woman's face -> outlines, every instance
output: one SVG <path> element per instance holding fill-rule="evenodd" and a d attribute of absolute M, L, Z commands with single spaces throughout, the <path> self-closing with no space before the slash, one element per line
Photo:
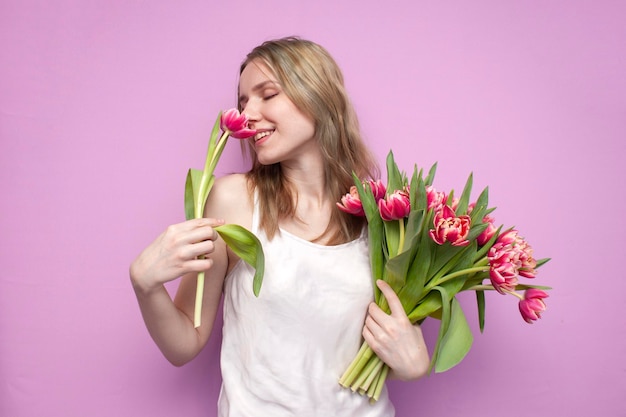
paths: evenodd
<path fill-rule="evenodd" d="M 241 74 L 239 84 L 239 101 L 242 111 L 249 119 L 249 127 L 258 131 L 250 140 L 260 163 L 266 165 L 282 162 L 295 162 L 311 152 L 319 155 L 319 148 L 317 142 L 314 138 L 315 128 L 313 120 L 301 112 L 287 96 L 268 67 L 258 60 L 254 60 L 246 66 Z"/>

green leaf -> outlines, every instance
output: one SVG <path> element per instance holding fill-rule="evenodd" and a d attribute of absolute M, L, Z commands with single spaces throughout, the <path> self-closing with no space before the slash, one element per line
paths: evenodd
<path fill-rule="evenodd" d="M 441 318 L 441 322 L 439 331 L 438 336 L 431 360 L 429 371 L 434 367 L 436 368 L 442 348 L 443 341 L 449 325 L 451 317 L 450 314 L 450 299 L 445 288 L 440 287 L 436 287 L 432 290 L 439 292 L 441 300 L 441 307 L 442 311 Z"/>
<path fill-rule="evenodd" d="M 435 163 L 430 169 L 428 174 L 425 180 L 425 185 L 428 186 L 432 186 L 436 172 L 437 167 L 437 163 Z"/>
<path fill-rule="evenodd" d="M 190 220 L 198 217 L 195 211 L 196 203 L 198 198 L 199 187 L 203 171 L 195 169 L 189 169 L 187 174 L 185 186 L 184 204 L 186 220 Z"/>
<path fill-rule="evenodd" d="M 446 271 L 445 275 L 441 275 L 442 278 L 457 271 L 461 271 L 471 267 L 473 264 L 473 260 L 476 246 L 476 242 L 472 242 L 454 257 L 440 272 L 435 279 L 438 277 L 441 272 Z M 470 275 L 469 274 L 465 274 L 444 282 L 440 286 L 444 287 L 450 297 L 454 297 L 463 287 Z"/>
<path fill-rule="evenodd" d="M 482 258 L 486 255 L 497 239 L 500 234 L 500 232 L 502 228 L 502 226 L 500 226 L 496 231 L 490 240 L 483 245 L 475 254 L 474 258 L 474 262 L 475 262 Z"/>
<path fill-rule="evenodd" d="M 472 260 L 474 259 L 473 255 L 476 251 L 476 244 L 475 240 L 470 242 L 467 246 L 454 246 L 449 243 L 446 243 L 442 245 L 435 244 L 435 257 L 428 274 L 429 276 L 433 276 L 439 278 L 449 273 L 462 268 L 451 268 L 459 264 L 459 259 L 465 256 L 468 251 L 472 251 Z"/>
<path fill-rule="evenodd" d="M 470 174 L 467 180 L 464 188 L 458 203 L 456 211 L 457 216 L 459 215 L 466 214 L 468 209 L 469 201 L 473 184 L 473 174 Z"/>
<path fill-rule="evenodd" d="M 399 248 L 400 230 L 398 221 L 394 220 L 395 221 L 384 221 L 384 237 L 386 246 L 389 254 L 389 259 L 397 256 Z"/>
<path fill-rule="evenodd" d="M 409 271 L 411 264 L 414 263 L 419 247 L 419 239 L 423 237 L 421 233 L 423 222 L 422 220 L 425 214 L 424 210 L 412 210 L 409 214 L 408 220 L 406 221 L 404 235 L 405 240 L 403 250 L 395 256 L 389 258 L 386 264 L 386 279 L 398 295 L 407 283 L 414 278 Z M 419 289 L 412 284 L 411 288 L 404 291 L 404 301 L 412 301 L 409 303 L 402 302 L 406 312 L 413 308 L 421 295 L 425 276 L 422 278 L 422 283 Z M 395 220 L 393 223 L 398 224 Z"/>
<path fill-rule="evenodd" d="M 486 214 L 488 203 L 488 188 L 486 187 L 481 193 L 476 201 L 474 208 L 470 216 L 472 224 L 479 222 L 481 222 Z"/>
<path fill-rule="evenodd" d="M 540 267 L 551 260 L 551 258 L 541 258 L 543 259 L 536 260 L 536 268 L 538 268 Z"/>
<path fill-rule="evenodd" d="M 220 126 L 222 112 L 219 112 L 217 117 L 214 123 L 210 137 L 207 152 L 207 162 L 205 165 L 207 168 L 211 161 L 209 160 L 215 153 L 216 148 L 218 143 L 219 134 L 221 129 Z"/>
<path fill-rule="evenodd" d="M 442 308 L 441 295 L 436 291 L 430 291 L 417 305 L 408 315 L 409 319 L 411 323 L 415 323 L 431 315 Z"/>
<path fill-rule="evenodd" d="M 371 187 L 364 187 L 361 179 L 353 173 L 353 180 L 358 192 L 368 223 L 368 233 L 370 261 L 372 272 L 372 280 L 383 279 L 384 264 L 383 245 L 384 228 L 383 221 L 380 216 L 378 209 Z M 376 301 L 378 301 L 380 296 L 380 290 L 374 284 Z"/>
<path fill-rule="evenodd" d="M 387 162 L 387 194 L 389 194 L 396 190 L 402 190 L 405 184 L 404 181 L 404 176 L 400 170 L 395 162 L 392 150 L 388 154 L 386 162 Z"/>
<path fill-rule="evenodd" d="M 426 223 L 432 216 L 421 211 L 422 216 L 423 218 L 419 225 L 415 226 L 417 235 L 414 242 L 415 251 L 412 251 L 412 261 L 407 272 L 405 287 L 397 294 L 401 301 L 407 312 L 415 308 L 424 295 L 424 288 L 428 277 L 427 274 L 431 260 L 431 248 L 433 243 L 428 234 L 424 232 L 420 233 L 423 230 Z M 419 219 L 416 214 L 416 221 Z"/>
<path fill-rule="evenodd" d="M 214 228 L 235 254 L 255 269 L 255 274 L 253 280 L 253 293 L 258 297 L 261 288 L 264 272 L 264 255 L 261 243 L 255 235 L 243 227 L 235 224 L 227 224 Z"/>
<path fill-rule="evenodd" d="M 473 342 L 473 337 L 462 308 L 456 298 L 452 298 L 451 303 L 450 319 L 448 327 L 442 340 L 438 356 L 435 367 L 435 372 L 440 373 L 448 370 L 460 363 L 470 350 Z"/>
<path fill-rule="evenodd" d="M 485 313 L 485 295 L 483 290 L 478 290 L 474 292 L 476 292 L 476 296 L 478 311 L 478 318 L 480 331 L 481 333 L 484 331 Z"/>

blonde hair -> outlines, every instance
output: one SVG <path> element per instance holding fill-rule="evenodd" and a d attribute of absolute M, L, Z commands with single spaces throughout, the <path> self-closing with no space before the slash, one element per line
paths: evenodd
<path fill-rule="evenodd" d="M 260 60 L 271 70 L 285 93 L 299 110 L 314 121 L 316 137 L 323 155 L 326 193 L 329 198 L 339 201 L 353 183 L 353 171 L 360 178 L 377 178 L 379 171 L 374 158 L 362 140 L 358 120 L 346 91 L 342 73 L 336 62 L 324 48 L 313 42 L 294 37 L 289 37 L 265 42 L 251 51 L 241 65 L 240 74 L 251 61 Z M 279 220 L 295 215 L 295 199 L 282 173 L 280 164 L 261 165 L 251 150 L 252 167 L 247 174 L 250 189 L 258 189 L 261 218 L 260 225 L 270 239 L 277 233 Z M 345 243 L 359 236 L 365 219 L 346 214 L 336 208 L 332 212 L 326 231 L 318 239 L 328 236 L 329 244 Z"/>

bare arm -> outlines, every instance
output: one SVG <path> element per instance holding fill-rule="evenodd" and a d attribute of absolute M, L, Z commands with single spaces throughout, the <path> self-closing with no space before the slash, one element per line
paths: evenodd
<path fill-rule="evenodd" d="M 235 255 L 229 252 L 226 246 L 213 228 L 225 222 L 209 218 L 188 221 L 170 226 L 140 254 L 130 267 L 130 276 L 144 321 L 151 336 L 166 358 L 173 364 L 179 366 L 191 361 L 204 347 L 210 336 L 217 313 L 224 280 L 230 265 L 236 262 Z M 246 207 L 235 210 L 231 209 L 233 195 L 246 190 L 241 188 L 242 181 L 240 175 L 234 178 L 217 181 L 207 203 L 205 214 L 209 213 L 230 223 L 245 223 Z M 206 270 L 201 323 L 199 328 L 194 328 L 193 323 L 197 273 Z M 182 276 L 174 301 L 171 299 L 163 284 Z M 208 258 L 203 260 L 196 259 L 200 255 L 204 255 Z"/>

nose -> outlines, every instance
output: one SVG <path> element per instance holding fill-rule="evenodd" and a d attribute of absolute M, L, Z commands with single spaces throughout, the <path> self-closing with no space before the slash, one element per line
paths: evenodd
<path fill-rule="evenodd" d="M 248 117 L 249 127 L 252 127 L 254 123 L 259 121 L 261 117 L 258 105 L 254 103 L 254 100 L 248 100 L 242 108 L 241 113 Z"/>

